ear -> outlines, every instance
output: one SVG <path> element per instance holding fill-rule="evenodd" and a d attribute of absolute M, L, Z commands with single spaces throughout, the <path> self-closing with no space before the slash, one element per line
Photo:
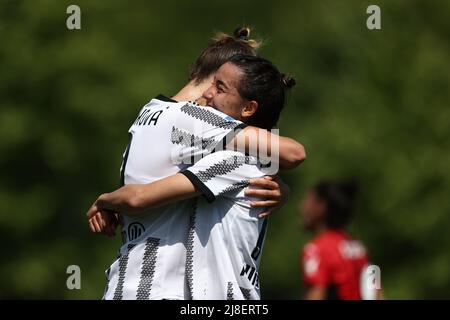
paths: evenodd
<path fill-rule="evenodd" d="M 325 220 L 326 218 L 326 214 L 328 209 L 328 205 L 327 205 L 326 201 L 320 200 L 317 203 L 317 208 L 318 214 L 320 218 L 321 219 Z"/>
<path fill-rule="evenodd" d="M 253 101 L 247 101 L 243 107 L 241 111 L 241 114 L 242 118 L 248 118 L 252 116 L 256 112 L 258 108 L 258 104 L 256 101 L 252 100 Z"/>

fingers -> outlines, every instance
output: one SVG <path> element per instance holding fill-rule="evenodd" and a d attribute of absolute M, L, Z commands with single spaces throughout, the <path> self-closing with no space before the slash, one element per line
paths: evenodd
<path fill-rule="evenodd" d="M 270 215 L 280 207 L 272 207 L 268 208 L 268 209 L 264 211 L 259 214 L 258 213 L 258 218 L 262 219 L 268 217 Z"/>
<path fill-rule="evenodd" d="M 115 235 L 115 231 L 119 223 L 118 224 L 118 220 L 115 214 L 113 213 L 107 213 L 107 211 L 104 215 L 105 219 L 107 223 L 105 230 L 106 235 L 110 237 L 114 237 Z"/>
<path fill-rule="evenodd" d="M 104 227 L 102 231 L 102 233 L 110 237 L 114 237 L 115 235 L 115 231 L 117 227 L 119 224 L 116 214 L 112 212 L 106 211 L 101 211 L 101 215 L 104 222 Z"/>
<path fill-rule="evenodd" d="M 92 220 L 91 218 L 88 222 L 90 230 L 91 230 L 91 232 L 95 233 L 95 231 L 96 233 L 95 228 L 93 224 Z"/>
<path fill-rule="evenodd" d="M 94 203 L 90 208 L 87 213 L 87 215 L 86 213 L 88 219 L 92 218 L 98 211 L 98 208 L 96 204 Z"/>
<path fill-rule="evenodd" d="M 278 183 L 273 181 L 272 178 L 273 177 L 265 176 L 267 177 L 259 178 L 254 178 L 250 180 L 250 185 L 256 187 L 273 190 L 278 189 L 279 187 Z"/>
<path fill-rule="evenodd" d="M 258 218 L 265 218 L 267 217 L 279 209 L 282 206 L 270 206 L 272 207 L 268 207 L 267 210 L 264 211 L 259 214 L 258 213 Z"/>
<path fill-rule="evenodd" d="M 281 196 L 280 190 L 278 189 L 274 190 L 260 189 L 247 189 L 245 192 L 245 196 L 261 198 L 268 199 L 273 199 L 278 200 Z"/>
<path fill-rule="evenodd" d="M 115 218 L 116 217 L 118 225 L 123 225 L 123 217 L 122 215 L 118 213 L 114 213 Z"/>
<path fill-rule="evenodd" d="M 114 237 L 116 229 L 120 222 L 119 219 L 120 215 L 115 213 L 103 210 L 95 211 L 96 208 L 93 206 L 88 213 L 89 218 L 88 223 L 90 231 L 94 233 L 100 233 L 106 235 L 110 237 Z"/>
<path fill-rule="evenodd" d="M 256 187 L 263 188 L 261 189 L 246 188 L 245 192 L 245 196 L 254 197 L 264 199 L 261 201 L 255 201 L 250 203 L 252 208 L 266 208 L 266 210 L 257 215 L 260 218 L 265 218 L 267 217 L 283 205 L 283 203 L 287 201 L 287 197 L 289 193 L 288 185 L 287 187 L 277 174 L 274 176 L 267 176 L 260 178 L 255 178 L 250 180 L 250 185 Z"/>
<path fill-rule="evenodd" d="M 93 216 L 90 221 L 91 221 L 93 226 L 94 226 L 94 232 L 99 233 L 97 232 L 101 232 L 101 228 L 99 223 L 98 222 L 96 218 L 96 216 Z"/>
<path fill-rule="evenodd" d="M 259 214 L 258 217 L 258 218 L 262 219 L 267 217 L 271 214 L 273 210 L 268 210 L 264 212 Z"/>
<path fill-rule="evenodd" d="M 261 201 L 251 202 L 250 204 L 252 208 L 272 207 L 279 205 L 279 201 L 270 200 L 268 201 Z"/>
<path fill-rule="evenodd" d="M 97 212 L 96 214 L 92 216 L 89 220 L 89 225 L 92 232 L 96 233 L 100 233 L 106 228 L 107 224 L 105 220 L 103 218 L 100 212 Z"/>

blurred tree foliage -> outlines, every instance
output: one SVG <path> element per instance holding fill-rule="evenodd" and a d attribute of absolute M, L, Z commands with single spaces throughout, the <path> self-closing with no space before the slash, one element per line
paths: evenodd
<path fill-rule="evenodd" d="M 302 293 L 298 250 L 311 237 L 301 230 L 296 204 L 308 187 L 321 178 L 357 177 L 361 185 L 361 195 L 356 216 L 351 229 L 369 248 L 372 262 L 381 266 L 383 287 L 387 298 L 450 298 L 450 200 L 450 120 L 449 95 L 450 73 L 449 45 L 450 33 L 450 1 L 376 1 L 381 8 L 382 29 L 374 32 L 366 28 L 366 8 L 372 1 L 286 1 L 270 2 L 230 0 L 226 2 L 198 1 L 42 1 L 1 0 L 0 5 L 0 165 L 0 232 L 4 249 L 0 266 L 0 298 L 61 298 L 96 299 L 101 297 L 105 280 L 104 273 L 121 242 L 89 234 L 85 218 L 86 211 L 98 194 L 117 188 L 122 153 L 127 143 L 127 130 L 143 104 L 159 93 L 174 94 L 185 82 L 190 65 L 216 30 L 230 32 L 238 25 L 249 24 L 265 43 L 262 54 L 276 63 L 282 71 L 296 75 L 298 82 L 280 122 L 280 132 L 304 142 L 309 158 L 299 169 L 283 176 L 292 188 L 291 202 L 271 219 L 261 270 L 262 292 L 266 299 L 299 299 Z M 74 263 L 82 269 L 82 290 L 66 289 L 66 268 Z M 66 9 L 72 3 L 81 7 L 81 30 L 71 31 L 66 28 Z"/>

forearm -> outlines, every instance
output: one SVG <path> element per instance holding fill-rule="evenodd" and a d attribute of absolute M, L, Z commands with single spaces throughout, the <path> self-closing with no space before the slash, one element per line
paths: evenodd
<path fill-rule="evenodd" d="M 127 214 L 139 214 L 147 210 L 185 199 L 198 196 L 200 194 L 195 189 L 191 182 L 182 174 L 175 174 L 175 175 L 147 184 L 135 184 L 122 187 L 113 192 L 103 194 L 98 198 L 96 203 L 99 208 Z"/>
<path fill-rule="evenodd" d="M 314 287 L 309 287 L 306 292 L 305 295 L 304 299 L 307 300 L 325 300 L 326 298 L 326 289 L 322 287 L 316 286 L 312 286 Z"/>
<path fill-rule="evenodd" d="M 144 185 L 126 185 L 112 192 L 103 194 L 97 199 L 96 204 L 99 209 L 103 209 L 121 213 L 124 212 L 133 212 L 140 211 L 136 204 L 140 194 L 143 192 Z"/>
<path fill-rule="evenodd" d="M 304 147 L 298 142 L 293 139 L 283 136 L 279 136 L 279 159 L 280 159 L 279 163 L 281 169 L 294 169 L 299 165 L 306 159 L 306 155 Z"/>
<path fill-rule="evenodd" d="M 306 155 L 304 147 L 298 142 L 290 138 L 276 135 L 266 130 L 251 126 L 249 126 L 240 131 L 227 147 L 229 147 L 242 152 L 246 152 L 254 156 L 270 158 L 278 156 L 281 169 L 293 169 L 306 159 Z"/>

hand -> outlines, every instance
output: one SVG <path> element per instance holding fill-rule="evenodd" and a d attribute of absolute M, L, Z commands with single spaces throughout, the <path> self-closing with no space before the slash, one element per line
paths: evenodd
<path fill-rule="evenodd" d="M 196 99 L 195 102 L 201 106 L 207 106 L 206 99 L 204 97 L 200 97 Z"/>
<path fill-rule="evenodd" d="M 262 178 L 255 178 L 250 180 L 250 185 L 255 187 L 264 188 L 262 189 L 251 189 L 247 188 L 245 195 L 264 199 L 265 200 L 251 202 L 251 207 L 254 208 L 267 207 L 267 210 L 263 212 L 258 215 L 259 218 L 264 218 L 287 203 L 290 191 L 288 186 L 277 176 L 266 176 Z"/>
<path fill-rule="evenodd" d="M 106 235 L 110 237 L 114 237 L 116 228 L 121 224 L 121 217 L 119 214 L 111 212 L 112 211 L 102 210 L 97 207 L 96 202 L 89 210 L 87 214 L 88 221 L 90 229 L 93 233 L 98 233 Z"/>

